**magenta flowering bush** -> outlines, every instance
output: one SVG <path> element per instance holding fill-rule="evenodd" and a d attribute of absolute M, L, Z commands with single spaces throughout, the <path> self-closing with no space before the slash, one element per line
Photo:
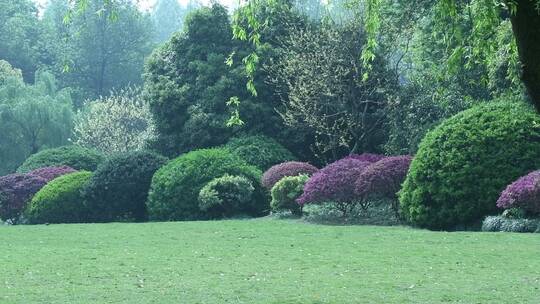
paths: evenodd
<path fill-rule="evenodd" d="M 371 163 L 350 157 L 346 157 L 328 165 L 313 175 L 308 181 L 304 187 L 304 193 L 296 201 L 302 205 L 312 203 L 334 202 L 343 205 L 353 206 L 360 201 L 354 190 L 356 181 L 360 175 Z"/>
<path fill-rule="evenodd" d="M 531 214 L 540 214 L 540 170 L 536 170 L 520 178 L 508 186 L 501 194 L 497 202 L 497 207 L 504 209 L 515 208 L 520 208 Z"/>
<path fill-rule="evenodd" d="M 44 179 L 48 182 L 56 178 L 57 177 L 67 174 L 75 172 L 76 170 L 68 166 L 59 166 L 57 167 L 46 167 L 37 169 L 29 172 L 28 175 L 31 175 L 43 178 Z"/>
<path fill-rule="evenodd" d="M 28 201 L 47 183 L 47 180 L 41 177 L 33 175 L 15 173 L 6 176 L 0 177 L 0 219 L 6 221 L 17 222 Z"/>
<path fill-rule="evenodd" d="M 361 197 L 378 197 L 392 199 L 397 199 L 397 193 L 400 189 L 406 177 L 410 164 L 412 160 L 412 156 L 405 155 L 407 156 L 397 156 L 387 157 L 372 164 L 361 174 L 356 182 L 355 189 L 357 195 Z"/>
<path fill-rule="evenodd" d="M 262 184 L 265 188 L 270 189 L 279 181 L 284 177 L 293 176 L 297 176 L 303 174 L 310 176 L 319 170 L 319 169 L 312 165 L 308 163 L 295 161 L 290 161 L 279 164 L 273 166 L 266 171 L 263 175 L 262 180 Z"/>
<path fill-rule="evenodd" d="M 369 153 L 365 153 L 361 154 L 352 154 L 344 158 L 350 158 L 354 159 L 371 163 L 374 163 L 381 160 L 385 158 L 385 157 L 386 156 L 377 154 Z"/>

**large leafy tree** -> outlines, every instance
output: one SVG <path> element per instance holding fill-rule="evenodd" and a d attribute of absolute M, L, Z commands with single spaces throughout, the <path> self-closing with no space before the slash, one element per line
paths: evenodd
<path fill-rule="evenodd" d="M 154 38 L 156 42 L 160 43 L 164 42 L 170 38 L 174 32 L 182 30 L 185 18 L 189 12 L 190 12 L 201 7 L 201 5 L 198 1 L 190 0 L 186 6 L 184 7 L 179 4 L 178 0 L 158 0 L 152 11 L 151 15 L 155 28 Z"/>
<path fill-rule="evenodd" d="M 153 26 L 149 15 L 141 13 L 133 2 L 128 0 L 114 0 L 114 7 L 107 6 L 108 0 L 87 1 L 87 10 L 71 14 L 70 0 L 53 0 L 44 13 L 44 25 L 48 28 L 51 41 L 49 48 L 57 51 L 54 60 L 54 68 L 63 85 L 80 88 L 80 98 L 89 98 L 107 94 L 113 89 L 120 89 L 130 84 L 134 85 L 142 83 L 143 64 L 146 56 L 150 54 L 153 46 L 152 40 Z"/>
<path fill-rule="evenodd" d="M 35 84 L 31 85 L 24 83 L 23 79 L 16 76 L 6 77 L 4 82 L 0 86 L 0 136 L 0 158 L 2 162 L 0 166 L 0 174 L 10 172 L 17 168 L 28 156 L 37 152 L 42 149 L 64 145 L 68 143 L 71 133 L 73 115 L 71 98 L 68 89 L 57 90 L 55 79 L 51 73 L 37 73 Z"/>
<path fill-rule="evenodd" d="M 157 145 L 162 152 L 169 156 L 199 148 L 221 145 L 238 132 L 261 133 L 280 138 L 288 138 L 294 143 L 294 136 L 288 134 L 274 108 L 279 105 L 279 99 L 272 95 L 272 90 L 261 90 L 257 97 L 249 94 L 244 85 L 246 77 L 241 61 L 234 58 L 243 56 L 251 52 L 251 46 L 232 39 L 232 31 L 227 10 L 219 4 L 215 4 L 211 7 L 204 7 L 187 16 L 183 33 L 177 33 L 166 43 L 155 51 L 146 64 L 145 83 L 145 93 L 155 117 L 159 136 Z M 274 58 L 272 42 L 285 33 L 285 27 L 275 26 L 266 38 L 267 43 L 256 51 L 267 59 Z M 227 127 L 230 116 L 226 102 L 240 101 L 241 106 L 238 110 L 244 120 L 242 126 Z M 255 81 L 264 87 L 265 73 L 259 73 Z"/>
<path fill-rule="evenodd" d="M 380 56 L 371 76 L 368 81 L 362 81 L 363 68 L 359 59 L 362 46 L 365 41 L 365 36 L 360 23 L 351 23 L 341 26 L 330 24 L 293 30 L 285 41 L 279 61 L 267 67 L 271 72 L 271 79 L 276 82 L 280 92 L 285 92 L 282 96 L 284 106 L 280 113 L 286 124 L 292 127 L 308 128 L 313 131 L 318 154 L 322 157 L 336 159 L 344 155 L 368 150 L 375 151 L 385 138 L 383 123 L 388 95 L 393 94 L 397 86 L 396 76 L 388 68 L 387 63 Z"/>
<path fill-rule="evenodd" d="M 2 0 L 0 3 L 0 38 L 0 59 L 8 61 L 15 67 L 21 70 L 26 81 L 33 81 L 34 74 L 40 65 L 42 57 L 45 56 L 42 44 L 43 30 L 40 25 L 38 17 L 38 11 L 34 3 L 30 0 Z"/>

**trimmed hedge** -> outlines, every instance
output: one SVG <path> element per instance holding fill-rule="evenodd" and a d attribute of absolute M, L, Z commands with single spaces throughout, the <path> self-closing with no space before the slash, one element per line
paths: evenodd
<path fill-rule="evenodd" d="M 248 215 L 259 216 L 265 214 L 269 208 L 268 200 L 260 184 L 261 172 L 256 167 L 249 165 L 238 156 L 225 148 L 216 148 L 214 149 L 205 149 L 189 152 L 171 161 L 155 173 L 151 185 L 147 203 L 148 212 L 150 220 L 172 221 L 177 220 L 189 220 L 210 219 L 210 215 L 200 210 L 198 204 L 198 196 L 202 188 L 212 180 L 227 174 L 237 176 L 243 176 L 251 182 L 255 188 L 252 204 L 248 211 Z"/>
<path fill-rule="evenodd" d="M 28 206 L 25 214 L 28 221 L 33 224 L 50 223 L 79 223 L 87 221 L 87 211 L 84 206 L 82 191 L 92 176 L 92 173 L 87 171 L 81 171 L 61 176 L 53 180 L 40 190 L 33 198 Z"/>
<path fill-rule="evenodd" d="M 94 173 L 91 179 L 84 190 L 85 205 L 90 214 L 90 220 L 96 222 L 125 221 L 143 221 L 147 220 L 146 202 L 151 181 L 155 172 L 167 162 L 166 158 L 153 152 L 145 151 L 137 151 L 124 154 L 115 155 L 102 163 Z"/>
<path fill-rule="evenodd" d="M 46 167 L 68 166 L 76 170 L 81 170 L 94 171 L 101 162 L 105 160 L 105 156 L 99 152 L 89 149 L 74 145 L 64 146 L 50 149 L 46 149 L 30 156 L 16 171 L 20 173 L 26 173 L 33 170 Z"/>
<path fill-rule="evenodd" d="M 233 138 L 224 146 L 229 149 L 249 164 L 255 166 L 263 171 L 274 165 L 287 161 L 291 161 L 296 159 L 292 153 L 274 139 L 263 135 L 255 135 L 251 136 L 244 136 Z"/>
<path fill-rule="evenodd" d="M 410 170 L 400 193 L 401 210 L 406 220 L 414 225 L 434 229 L 452 229 L 462 225 L 467 226 L 481 220 L 483 217 L 497 212 L 496 202 L 502 190 L 513 181 L 534 169 L 540 168 L 540 116 L 525 105 L 505 103 L 492 103 L 467 110 L 447 120 L 425 136 L 420 145 L 418 152 L 411 164 Z"/>

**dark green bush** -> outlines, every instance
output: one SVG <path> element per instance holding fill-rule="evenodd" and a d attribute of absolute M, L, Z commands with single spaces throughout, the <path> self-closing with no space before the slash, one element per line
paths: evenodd
<path fill-rule="evenodd" d="M 120 221 L 143 221 L 147 219 L 146 202 L 151 181 L 155 172 L 166 163 L 167 159 L 164 157 L 155 153 L 147 151 L 138 151 L 114 156 L 99 165 L 92 178 L 84 190 L 85 204 L 90 213 L 90 220 L 97 222 Z"/>
<path fill-rule="evenodd" d="M 407 177 L 400 194 L 401 211 L 406 220 L 415 225 L 432 229 L 452 229 L 458 226 L 466 226 L 481 220 L 484 216 L 497 213 L 496 203 L 500 193 L 510 183 L 534 169 L 540 168 L 540 116 L 525 105 L 505 103 L 492 103 L 467 110 L 449 119 L 432 131 L 428 133 L 420 145 L 418 153 L 412 163 Z"/>
<path fill-rule="evenodd" d="M 249 180 L 255 188 L 251 210 L 248 211 L 248 215 L 257 216 L 265 214 L 269 209 L 268 200 L 259 182 L 262 174 L 256 167 L 250 165 L 228 150 L 221 148 L 205 149 L 189 152 L 171 161 L 155 173 L 152 182 L 147 203 L 148 212 L 150 220 L 186 220 L 209 219 L 210 215 L 201 211 L 198 205 L 198 196 L 202 188 L 212 180 L 227 174 L 237 176 L 243 176 Z"/>
<path fill-rule="evenodd" d="M 288 176 L 283 178 L 274 185 L 271 190 L 271 198 L 272 196 L 271 205 L 272 211 L 276 212 L 285 210 L 289 210 L 293 214 L 297 215 L 301 214 L 301 206 L 295 200 L 302 195 L 304 186 L 309 179 L 309 175 L 299 175 L 297 176 Z"/>
<path fill-rule="evenodd" d="M 29 223 L 35 224 L 46 223 L 78 223 L 87 221 L 87 210 L 84 208 L 82 190 L 90 179 L 93 173 L 85 171 L 80 171 L 64 175 L 59 177 L 50 182 L 38 192 L 32 199 L 26 211 L 25 216 Z"/>
<path fill-rule="evenodd" d="M 274 139 L 263 135 L 255 135 L 253 136 L 242 136 L 231 139 L 226 145 L 226 147 L 239 156 L 248 163 L 264 171 L 274 165 L 287 161 L 295 160 L 296 159 L 292 153 Z"/>
<path fill-rule="evenodd" d="M 50 149 L 46 149 L 30 156 L 16 171 L 20 173 L 25 173 L 40 168 L 47 167 L 68 166 L 76 170 L 81 170 L 94 171 L 97 167 L 106 157 L 102 154 L 94 150 L 85 148 L 75 145 L 68 146 L 64 146 Z"/>
<path fill-rule="evenodd" d="M 214 179 L 204 186 L 199 193 L 198 199 L 199 203 L 199 208 L 210 217 L 214 219 L 225 218 L 245 214 L 251 209 L 252 196 L 255 189 L 250 181 L 246 178 L 242 176 L 233 176 L 226 174 L 224 176 Z"/>
<path fill-rule="evenodd" d="M 302 218 L 304 221 L 320 224 L 343 225 L 375 225 L 388 226 L 397 225 L 401 223 L 399 218 L 397 218 L 393 210 L 390 202 L 382 200 L 370 202 L 368 208 L 363 208 L 359 205 L 354 206 L 347 214 L 343 214 L 343 213 L 336 203 L 307 204 L 303 207 Z"/>

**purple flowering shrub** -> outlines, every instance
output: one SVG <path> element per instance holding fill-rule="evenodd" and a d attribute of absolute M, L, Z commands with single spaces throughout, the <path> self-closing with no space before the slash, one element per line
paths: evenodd
<path fill-rule="evenodd" d="M 19 218 L 27 203 L 33 196 L 36 193 L 47 183 L 47 180 L 41 177 L 33 175 L 15 173 L 6 176 L 0 177 L 0 220 L 7 221 L 16 222 Z"/>
<path fill-rule="evenodd" d="M 374 163 L 379 161 L 385 158 L 385 156 L 383 155 L 368 153 L 365 153 L 361 154 L 352 154 L 344 158 L 350 158 L 354 159 L 371 163 Z"/>
<path fill-rule="evenodd" d="M 531 214 L 540 214 L 540 170 L 536 170 L 518 179 L 507 187 L 501 194 L 497 202 L 497 207 L 504 209 L 515 208 L 520 208 Z"/>
<path fill-rule="evenodd" d="M 356 182 L 355 190 L 358 195 L 364 197 L 372 196 L 393 199 L 397 199 L 396 195 L 400 188 L 407 174 L 412 158 L 413 157 L 406 155 L 408 156 L 397 156 L 387 157 L 370 165 L 360 176 Z"/>
<path fill-rule="evenodd" d="M 67 174 L 75 172 L 76 170 L 68 166 L 60 166 L 56 167 L 46 167 L 37 169 L 29 172 L 28 174 L 31 175 L 43 178 L 48 182 L 56 178 L 57 177 Z"/>
<path fill-rule="evenodd" d="M 391 200 L 393 210 L 397 213 L 399 209 L 397 194 L 406 177 L 410 164 L 412 160 L 412 156 L 404 155 L 406 156 L 397 156 L 387 157 L 368 166 L 365 171 L 361 174 L 356 182 L 355 187 L 356 194 L 364 199 L 371 198 L 382 198 Z"/>
<path fill-rule="evenodd" d="M 266 171 L 263 175 L 262 180 L 262 184 L 265 188 L 270 189 L 279 181 L 284 177 L 293 176 L 297 176 L 303 174 L 311 176 L 319 169 L 309 163 L 293 161 L 290 161 L 279 164 L 273 166 Z"/>
<path fill-rule="evenodd" d="M 355 207 L 360 201 L 354 190 L 356 181 L 361 174 L 371 163 L 350 157 L 346 157 L 328 165 L 314 174 L 308 181 L 304 187 L 304 193 L 296 201 L 301 205 L 315 203 L 335 202 L 344 215 Z"/>

